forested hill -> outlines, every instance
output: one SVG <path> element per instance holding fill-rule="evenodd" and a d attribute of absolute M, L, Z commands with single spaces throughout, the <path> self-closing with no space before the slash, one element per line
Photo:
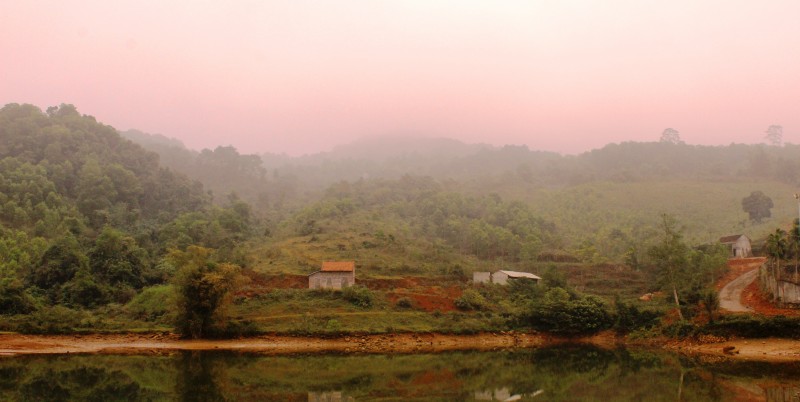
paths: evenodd
<path fill-rule="evenodd" d="M 525 202 L 541 217 L 555 224 L 567 247 L 598 256 L 619 254 L 618 248 L 602 245 L 609 233 L 624 233 L 628 236 L 641 237 L 641 231 L 657 224 L 660 213 L 669 213 L 685 224 L 687 237 L 693 242 L 711 242 L 728 233 L 745 233 L 756 239 L 765 235 L 776 225 L 788 225 L 795 213 L 793 195 L 800 180 L 800 145 L 733 144 L 725 146 L 705 146 L 663 142 L 610 144 L 600 149 L 573 156 L 530 150 L 524 146 L 496 146 L 468 144 L 449 139 L 376 137 L 341 146 L 329 152 L 297 157 L 265 153 L 259 165 L 257 155 L 243 155 L 230 146 L 196 152 L 156 137 L 140 140 L 141 133 L 129 137 L 160 154 L 164 163 L 201 181 L 217 195 L 234 191 L 249 202 L 274 225 L 306 206 L 321 199 L 329 187 L 343 181 L 399 180 L 405 176 L 428 177 L 446 185 L 448 190 L 471 196 L 500 195 L 504 200 Z M 755 191 L 761 191 L 773 200 L 772 220 L 753 222 L 742 208 L 741 201 Z"/>
<path fill-rule="evenodd" d="M 332 151 L 292 158 L 284 154 L 264 153 L 260 165 L 255 162 L 255 155 L 243 155 L 230 146 L 199 152 L 188 150 L 179 141 L 156 135 L 150 135 L 133 130 L 121 134 L 162 155 L 162 163 L 181 171 L 202 170 L 206 167 L 228 165 L 226 169 L 255 178 L 288 182 L 292 190 L 300 192 L 323 188 L 336 182 L 375 178 L 394 179 L 407 175 L 429 176 L 441 180 L 510 182 L 546 187 L 583 184 L 600 181 L 623 182 L 678 180 L 722 180 L 769 179 L 792 185 L 800 184 L 800 145 L 771 146 L 762 144 L 732 144 L 725 146 L 709 146 L 662 142 L 626 142 L 613 144 L 574 156 L 531 150 L 524 146 L 509 145 L 498 147 L 482 144 L 467 144 L 453 139 L 433 138 L 371 137 L 337 147 Z"/>
<path fill-rule="evenodd" d="M 233 197 L 228 208 L 213 207 L 201 184 L 160 165 L 158 155 L 121 137 L 114 128 L 98 123 L 93 117 L 80 114 L 71 104 L 48 108 L 45 112 L 32 105 L 8 104 L 0 110 L 0 267 L 0 310 L 7 312 L 27 312 L 42 304 L 93 306 L 113 301 L 124 302 L 144 286 L 165 281 L 172 273 L 171 268 L 159 262 L 170 247 L 183 248 L 191 244 L 231 251 L 249 229 L 249 207 Z"/>

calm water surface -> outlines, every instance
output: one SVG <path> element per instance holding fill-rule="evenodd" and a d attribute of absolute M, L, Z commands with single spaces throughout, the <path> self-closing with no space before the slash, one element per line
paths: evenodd
<path fill-rule="evenodd" d="M 226 401 L 337 401 L 388 400 L 507 401 L 800 401 L 800 363 L 773 364 L 699 360 L 668 354 L 645 351 L 619 350 L 612 351 L 583 347 L 558 347 L 528 350 L 402 355 L 315 355 L 271 356 L 225 352 L 182 352 L 165 355 L 134 356 L 98 355 L 61 355 L 0 357 L 0 401 Z"/>

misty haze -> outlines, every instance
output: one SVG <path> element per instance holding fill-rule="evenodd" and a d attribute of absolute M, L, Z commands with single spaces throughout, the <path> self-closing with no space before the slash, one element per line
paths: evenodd
<path fill-rule="evenodd" d="M 150 4 L 88 1 L 69 3 L 47 1 L 0 4 L 0 158 L 0 400 L 292 400 L 315 401 L 398 400 L 740 400 L 795 401 L 800 393 L 800 108 L 800 3 L 533 1 L 239 1 L 222 4 L 181 1 Z"/>

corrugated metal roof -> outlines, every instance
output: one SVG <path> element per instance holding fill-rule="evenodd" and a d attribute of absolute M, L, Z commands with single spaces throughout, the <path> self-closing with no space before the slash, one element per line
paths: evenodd
<path fill-rule="evenodd" d="M 508 276 L 512 278 L 524 278 L 540 280 L 541 278 L 531 273 L 523 272 L 511 271 L 501 270 L 498 272 L 502 272 Z"/>
<path fill-rule="evenodd" d="M 355 265 L 354 261 L 345 261 L 341 262 L 323 262 L 321 271 L 326 272 L 353 272 L 355 269 Z"/>
<path fill-rule="evenodd" d="M 721 237 L 718 242 L 725 244 L 730 243 L 735 243 L 739 238 L 743 236 L 744 235 L 738 234 L 736 235 L 732 235 Z"/>

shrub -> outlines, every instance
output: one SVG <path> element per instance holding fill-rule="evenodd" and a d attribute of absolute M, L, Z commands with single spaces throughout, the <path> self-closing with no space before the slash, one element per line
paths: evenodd
<path fill-rule="evenodd" d="M 325 325 L 325 332 L 328 333 L 337 334 L 341 332 L 342 325 L 341 324 L 338 320 L 334 319 L 328 319 Z"/>
<path fill-rule="evenodd" d="M 409 298 L 404 297 L 400 299 L 396 302 L 396 306 L 400 308 L 406 308 L 404 309 L 412 308 L 412 302 Z"/>
<path fill-rule="evenodd" d="M 81 325 L 82 320 L 86 317 L 85 313 L 67 308 L 62 306 L 54 306 L 52 307 L 45 307 L 35 312 L 24 318 L 24 321 L 19 324 L 18 329 L 20 332 L 38 334 L 59 334 L 75 332 Z"/>
<path fill-rule="evenodd" d="M 557 287 L 547 291 L 542 301 L 533 301 L 527 320 L 529 324 L 535 329 L 556 334 L 571 336 L 595 333 L 609 327 L 612 323 L 611 317 L 601 300 L 592 296 L 572 298 L 566 290 Z"/>
<path fill-rule="evenodd" d="M 660 312 L 649 310 L 644 310 L 635 305 L 628 304 L 618 300 L 616 302 L 616 313 L 614 327 L 618 332 L 627 333 L 639 329 L 647 329 L 656 325 L 660 316 Z"/>
<path fill-rule="evenodd" d="M 679 338 L 683 338 L 691 336 L 695 334 L 697 328 L 688 321 L 678 321 L 663 328 L 663 332 L 666 336 Z"/>
<path fill-rule="evenodd" d="M 760 317 L 744 315 L 733 315 L 729 316 L 724 316 L 713 322 L 708 324 L 702 328 L 702 332 L 720 336 L 737 336 L 754 338 L 767 337 L 771 337 L 800 338 L 800 318 L 794 317 L 777 316 L 773 317 Z"/>
<path fill-rule="evenodd" d="M 467 289 L 461 294 L 463 295 L 454 301 L 455 306 L 461 310 L 478 310 L 485 309 L 488 305 L 487 300 L 477 291 L 473 289 Z"/>
<path fill-rule="evenodd" d="M 135 318 L 150 321 L 156 321 L 162 318 L 169 313 L 170 307 L 174 305 L 174 288 L 170 285 L 159 285 L 147 288 L 133 298 L 125 307 L 128 312 Z"/>
<path fill-rule="evenodd" d="M 364 287 L 360 286 L 351 286 L 344 289 L 342 293 L 343 298 L 354 305 L 361 308 L 368 308 L 372 306 L 374 297 L 373 293 L 368 289 Z"/>
<path fill-rule="evenodd" d="M 33 299 L 25 290 L 24 286 L 20 280 L 13 279 L 7 280 L 0 280 L 0 314 L 27 314 L 35 309 L 35 303 Z"/>

